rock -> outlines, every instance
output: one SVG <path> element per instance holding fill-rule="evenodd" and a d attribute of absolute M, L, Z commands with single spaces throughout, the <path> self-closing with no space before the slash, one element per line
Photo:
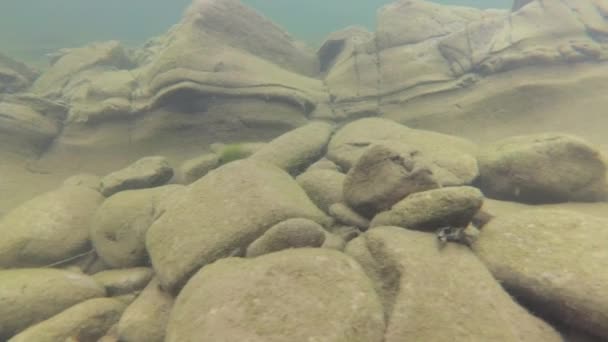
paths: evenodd
<path fill-rule="evenodd" d="M 490 197 L 532 203 L 542 203 L 576 201 L 597 201 L 608 197 L 608 188 L 606 184 L 607 166 L 599 150 L 580 138 L 561 134 L 546 133 L 534 135 L 512 137 L 497 142 L 483 149 L 479 156 L 480 177 L 479 182 L 484 193 Z"/>
<path fill-rule="evenodd" d="M 343 186 L 345 175 L 336 171 L 330 170 L 321 169 L 317 170 L 309 170 L 303 173 L 296 178 L 298 183 L 306 192 L 310 198 L 318 207 L 326 212 L 328 212 L 331 205 L 343 201 Z"/>
<path fill-rule="evenodd" d="M 251 259 L 232 258 L 221 260 L 205 267 L 192 278 L 180 293 L 170 316 L 166 338 L 166 342 L 205 340 L 220 341 L 322 341 L 377 342 L 382 341 L 384 326 L 382 307 L 369 279 L 358 264 L 343 253 L 326 249 L 310 249 L 305 248 L 287 250 Z"/>
<path fill-rule="evenodd" d="M 374 35 L 366 28 L 358 26 L 351 26 L 341 30 L 330 34 L 321 45 L 317 53 L 318 58 L 320 62 L 320 71 L 324 73 L 331 69 L 337 63 L 350 57 L 348 53 L 352 54 L 356 43 L 373 39 Z"/>
<path fill-rule="evenodd" d="M 147 267 L 139 267 L 137 268 L 109 270 L 97 273 L 92 276 L 96 281 L 105 287 L 108 296 L 118 296 L 127 294 L 142 290 L 150 281 L 153 278 L 154 274 L 152 269 Z"/>
<path fill-rule="evenodd" d="M 162 291 L 157 280 L 153 279 L 132 304 L 127 307 L 118 324 L 117 334 L 120 341 L 129 342 L 164 342 L 165 329 L 174 300 L 172 296 L 167 293 Z"/>
<path fill-rule="evenodd" d="M 183 184 L 189 184 L 201 178 L 209 172 L 215 168 L 220 165 L 220 159 L 218 155 L 213 153 L 208 153 L 199 157 L 187 160 L 179 168 L 182 179 Z"/>
<path fill-rule="evenodd" d="M 211 151 L 219 156 L 219 161 L 220 165 L 222 165 L 232 161 L 248 158 L 262 148 L 267 143 L 253 142 L 242 142 L 240 143 L 225 144 L 221 143 L 213 143 L 210 147 Z"/>
<path fill-rule="evenodd" d="M 383 301 L 388 323 L 383 340 L 387 342 L 400 341 L 447 341 L 451 340 L 470 341 L 562 341 L 561 336 L 549 326 L 520 307 L 501 287 L 468 247 L 450 243 L 438 250 L 435 235 L 394 227 L 380 227 L 371 230 L 348 244 L 346 252 L 359 262 L 374 281 L 376 289 Z"/>
<path fill-rule="evenodd" d="M 38 72 L 26 65 L 0 53 L 0 94 L 5 93 L 13 93 L 27 88 L 38 76 Z"/>
<path fill-rule="evenodd" d="M 343 251 L 346 245 L 346 241 L 340 236 L 332 233 L 326 232 L 323 244 L 319 247 L 323 248 L 332 249 L 339 251 Z"/>
<path fill-rule="evenodd" d="M 105 296 L 105 289 L 90 277 L 80 273 L 54 269 L 15 269 L 13 270 L 0 270 L 0 339 L 5 340 L 26 328 L 32 325 L 47 319 L 56 314 L 76 304 L 89 299 Z"/>
<path fill-rule="evenodd" d="M 163 288 L 174 290 L 182 286 L 192 274 L 201 267 L 224 257 L 242 253 L 247 246 L 275 224 L 291 218 L 308 218 L 324 226 L 329 225 L 330 219 L 312 203 L 305 193 L 289 175 L 275 166 L 257 161 L 247 159 L 229 163 L 213 171 L 188 187 L 186 191 L 168 204 L 166 210 L 150 227 L 146 236 L 146 246 L 156 273 Z"/>
<path fill-rule="evenodd" d="M 120 191 L 155 187 L 163 185 L 169 181 L 173 175 L 173 171 L 168 162 L 164 157 L 156 156 L 154 157 L 147 157 L 140 159 L 123 169 L 109 174 L 103 177 L 101 186 L 103 195 L 108 197 Z"/>
<path fill-rule="evenodd" d="M 99 298 L 95 299 L 91 299 L 75 305 L 56 315 L 44 321 L 29 327 L 25 330 L 9 340 L 11 342 L 28 342 L 32 341 L 43 342 L 69 341 L 73 338 L 76 341 L 97 341 L 109 329 L 118 321 L 126 306 L 122 303 L 113 299 L 107 298 Z"/>
<path fill-rule="evenodd" d="M 370 225 L 370 221 L 366 218 L 360 215 L 352 209 L 343 203 L 336 203 L 331 205 L 329 209 L 330 215 L 334 218 L 340 223 L 349 226 L 353 226 L 363 231 L 368 229 Z"/>
<path fill-rule="evenodd" d="M 412 129 L 390 120 L 375 118 L 367 118 L 355 121 L 344 126 L 333 136 L 328 148 L 327 157 L 347 171 L 355 164 L 371 145 L 378 143 L 382 143 L 392 147 L 401 146 L 409 146 L 410 150 L 417 151 L 418 155 L 428 160 L 439 182 L 444 186 L 466 185 L 471 183 L 478 175 L 477 162 L 475 156 L 478 148 L 471 142 L 465 139 L 434 132 Z"/>
<path fill-rule="evenodd" d="M 101 179 L 98 175 L 84 173 L 82 174 L 78 174 L 70 177 L 66 179 L 63 183 L 64 186 L 83 186 L 99 192 L 100 192 L 101 188 Z"/>
<path fill-rule="evenodd" d="M 336 225 L 329 228 L 328 227 L 328 231 L 330 231 L 330 233 L 338 236 L 343 240 L 347 242 L 348 242 L 357 237 L 361 234 L 361 229 L 360 231 L 357 227 L 342 225 Z"/>
<path fill-rule="evenodd" d="M 104 201 L 95 214 L 90 231 L 91 240 L 95 249 L 103 261 L 108 265 L 115 268 L 125 268 L 145 265 L 148 259 L 145 247 L 145 237 L 147 230 L 161 211 L 160 205 L 163 200 L 170 197 L 183 190 L 183 186 L 169 185 L 156 188 L 124 191 L 114 195 Z"/>
<path fill-rule="evenodd" d="M 476 253 L 500 282 L 520 300 L 553 319 L 600 337 L 608 339 L 608 275 L 605 271 L 605 266 L 608 262 L 608 253 L 603 243 L 608 237 L 608 219 L 562 210 L 531 209 L 497 217 L 484 226 L 473 248 Z"/>
<path fill-rule="evenodd" d="M 325 243 L 326 233 L 322 226 L 315 222 L 307 219 L 294 218 L 286 220 L 275 225 L 268 230 L 260 237 L 247 247 L 246 254 L 247 257 L 254 257 L 291 248 L 320 247 Z"/>
<path fill-rule="evenodd" d="M 434 231 L 442 227 L 451 227 L 464 228 L 472 221 L 473 217 L 479 210 L 483 203 L 483 195 L 478 189 L 466 186 L 460 187 L 449 187 L 425 191 L 412 194 L 407 197 L 396 204 L 389 210 L 376 215 L 371 222 L 371 227 L 386 226 L 397 226 L 412 229 L 430 231 Z"/>
<path fill-rule="evenodd" d="M 25 203 L 6 214 L 0 221 L 0 268 L 45 266 L 68 259 L 90 249 L 88 228 L 96 209 L 104 199 L 98 192 L 82 186 L 64 186 L 52 191 L 38 196 Z"/>
<path fill-rule="evenodd" d="M 526 5 L 535 1 L 536 0 L 514 0 L 513 3 L 512 7 L 512 11 L 516 11 L 520 9 Z"/>
<path fill-rule="evenodd" d="M 285 170 L 291 174 L 298 174 L 302 172 L 309 166 L 323 155 L 333 132 L 333 128 L 330 124 L 322 122 L 314 122 L 286 133 L 267 144 L 251 156 L 252 159 L 267 162 L 277 166 Z"/>
<path fill-rule="evenodd" d="M 325 170 L 335 171 L 339 173 L 342 173 L 340 167 L 330 160 L 324 157 L 319 160 L 311 165 L 310 165 L 306 171 L 310 171 Z"/>
<path fill-rule="evenodd" d="M 420 191 L 436 188 L 440 186 L 429 164 L 419 157 L 419 152 L 406 146 L 397 144 L 396 148 L 387 144 L 377 144 L 370 146 L 349 171 L 344 181 L 344 199 L 349 206 L 362 215 L 371 218 L 378 212 L 386 210 L 410 194 Z"/>

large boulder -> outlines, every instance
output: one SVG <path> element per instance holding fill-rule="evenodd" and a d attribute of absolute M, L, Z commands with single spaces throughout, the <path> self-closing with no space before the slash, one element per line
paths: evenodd
<path fill-rule="evenodd" d="M 90 247 L 89 238 L 89 229 L 94 213 L 103 200 L 103 196 L 91 189 L 83 186 L 63 186 L 58 189 L 38 196 L 25 203 L 6 214 L 0 221 L 0 268 L 46 266 L 59 262 L 87 251 Z"/>
<path fill-rule="evenodd" d="M 500 282 L 518 298 L 535 310 L 556 320 L 605 339 L 608 339 L 608 274 L 605 270 L 608 260 L 608 251 L 603 243 L 608 240 L 608 220 L 571 211 L 561 210 L 531 209 L 498 216 L 485 225 L 473 246 L 476 253 Z"/>
<path fill-rule="evenodd" d="M 327 232 L 316 222 L 306 219 L 294 218 L 281 222 L 267 230 L 263 235 L 246 248 L 246 257 L 254 257 L 286 249 L 295 248 L 300 248 L 311 247 L 309 248 L 321 247 L 325 241 Z"/>
<path fill-rule="evenodd" d="M 116 268 L 132 267 L 145 265 L 148 260 L 148 256 L 145 247 L 145 236 L 148 229 L 161 210 L 161 202 L 184 188 L 176 185 L 169 185 L 156 188 L 126 191 L 120 192 L 105 200 L 96 212 L 90 228 L 90 238 L 97 253 L 106 265 Z"/>
<path fill-rule="evenodd" d="M 449 244 L 439 250 L 435 236 L 431 234 L 393 227 L 378 227 L 349 242 L 346 252 L 359 262 L 374 281 L 376 288 L 382 299 L 388 324 L 383 341 L 389 342 L 412 341 L 534 341 L 562 341 L 561 336 L 548 325 L 517 304 L 492 276 L 485 267 L 467 247 L 457 244 Z"/>
<path fill-rule="evenodd" d="M 147 231 L 146 244 L 152 263 L 160 282 L 164 288 L 174 290 L 184 285 L 189 277 L 201 267 L 223 257 L 242 254 L 247 246 L 275 224 L 290 218 L 308 218 L 322 225 L 329 225 L 329 218 L 315 206 L 291 176 L 274 165 L 247 159 L 229 163 L 211 172 L 188 187 L 185 191 L 168 203 L 164 211 Z"/>
<path fill-rule="evenodd" d="M 306 192 L 311 199 L 318 207 L 327 212 L 332 204 L 343 202 L 343 186 L 345 175 L 337 171 L 329 169 L 313 169 L 305 172 L 298 176 L 296 179 L 298 183 Z"/>
<path fill-rule="evenodd" d="M 546 134 L 511 137 L 497 142 L 484 148 L 478 157 L 480 172 L 479 183 L 484 192 L 489 196 L 501 199 L 535 203 L 578 201 L 595 201 L 608 198 L 607 167 L 604 158 L 598 149 L 581 138 L 562 134 L 546 133 Z"/>
<path fill-rule="evenodd" d="M 178 296 L 170 317 L 165 342 L 182 342 L 206 340 L 221 342 L 236 341 L 277 341 L 378 342 L 383 340 L 384 322 L 382 307 L 371 282 L 359 264 L 343 253 L 326 249 L 292 249 L 251 259 L 229 258 L 205 267 L 192 278 Z"/>
<path fill-rule="evenodd" d="M 15 269 L 13 270 L 0 270 L 0 339 L 5 340 L 31 325 L 45 320 L 71 306 L 89 299 L 105 296 L 105 289 L 90 277 L 80 273 L 54 269 Z"/>
<path fill-rule="evenodd" d="M 73 339 L 77 341 L 96 341 L 106 333 L 113 325 L 117 323 L 126 307 L 122 302 L 109 298 L 96 298 L 79 303 L 48 319 L 32 326 L 10 339 L 9 342 L 31 342 L 29 341 L 44 342 L 69 341 Z"/>

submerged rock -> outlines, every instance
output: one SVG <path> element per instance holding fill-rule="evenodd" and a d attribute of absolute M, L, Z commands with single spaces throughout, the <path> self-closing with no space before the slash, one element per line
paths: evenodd
<path fill-rule="evenodd" d="M 17 92 L 26 88 L 35 80 L 39 73 L 35 70 L 26 65 L 0 53 L 0 94 Z"/>
<path fill-rule="evenodd" d="M 83 274 L 74 272 L 54 269 L 15 269 L 13 270 L 0 270 L 0 339 L 5 340 L 22 330 L 32 325 L 47 319 L 76 304 L 89 299 L 105 296 L 105 289 L 92 278 Z"/>
<path fill-rule="evenodd" d="M 190 184 L 195 181 L 207 174 L 207 173 L 220 165 L 220 156 L 214 153 L 207 153 L 196 158 L 190 159 L 186 161 L 181 165 L 179 169 L 180 179 L 183 184 Z"/>
<path fill-rule="evenodd" d="M 267 230 L 263 235 L 248 246 L 246 252 L 246 257 L 254 257 L 290 248 L 321 247 L 325 241 L 327 232 L 316 222 L 306 219 L 293 218 L 281 222 Z"/>
<path fill-rule="evenodd" d="M 535 135 L 511 137 L 497 142 L 483 149 L 478 157 L 480 170 L 479 182 L 482 189 L 488 196 L 502 199 L 534 203 L 543 203 L 577 201 L 595 201 L 608 198 L 607 171 L 606 162 L 598 149 L 582 139 L 568 135 L 548 133 Z"/>
<path fill-rule="evenodd" d="M 326 212 L 328 212 L 331 205 L 336 203 L 343 202 L 343 186 L 345 175 L 337 171 L 329 169 L 314 169 L 312 170 L 308 170 L 297 177 L 296 179 L 298 183 L 306 192 L 312 201 L 320 208 Z"/>
<path fill-rule="evenodd" d="M 539 312 L 565 324 L 605 339 L 608 339 L 608 274 L 605 270 L 608 260 L 608 251 L 605 247 L 605 243 L 608 239 L 608 220 L 592 216 L 564 210 L 531 209 L 496 217 L 484 226 L 477 240 L 473 245 L 473 249 L 494 275 L 504 286 L 522 301 Z"/>
<path fill-rule="evenodd" d="M 434 235 L 395 227 L 380 227 L 371 230 L 348 244 L 346 252 L 357 260 L 374 281 L 376 289 L 382 299 L 388 324 L 382 341 L 390 342 L 413 341 L 530 341 L 562 341 L 561 336 L 547 324 L 530 314 L 513 300 L 467 247 L 457 244 L 449 244 L 439 249 Z"/>
<path fill-rule="evenodd" d="M 150 281 L 153 277 L 154 273 L 152 269 L 147 267 L 136 267 L 138 268 L 118 269 L 102 271 L 92 275 L 93 279 L 105 287 L 108 296 L 118 296 L 128 294 L 142 290 Z"/>
<path fill-rule="evenodd" d="M 331 220 L 316 207 L 289 174 L 273 165 L 249 159 L 245 159 L 227 164 L 213 171 L 188 187 L 185 191 L 168 203 L 164 213 L 160 215 L 148 230 L 146 237 L 146 244 L 152 263 L 160 282 L 165 289 L 175 290 L 183 285 L 191 275 L 200 268 L 221 258 L 233 255 L 241 255 L 247 246 L 275 224 L 291 218 L 306 218 L 327 226 Z"/>
<path fill-rule="evenodd" d="M 109 174 L 102 178 L 101 185 L 101 191 L 104 196 L 108 197 L 120 191 L 157 187 L 165 184 L 170 180 L 173 175 L 173 171 L 165 157 L 157 156 L 153 157 L 145 157 L 140 159 L 123 169 Z"/>
<path fill-rule="evenodd" d="M 383 340 L 384 323 L 382 307 L 370 281 L 358 263 L 343 253 L 326 249 L 303 249 L 286 250 L 252 259 L 232 258 L 221 260 L 205 267 L 192 278 L 178 296 L 170 317 L 165 342 L 183 342 L 205 340 L 221 342 L 236 341 L 304 341 L 309 340 L 333 342 L 347 341 L 352 342 L 379 342 Z"/>

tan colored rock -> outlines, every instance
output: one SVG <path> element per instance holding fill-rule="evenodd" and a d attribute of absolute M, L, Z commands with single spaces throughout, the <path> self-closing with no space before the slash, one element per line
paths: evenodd
<path fill-rule="evenodd" d="M 165 342 L 184 342 L 204 340 L 222 341 L 293 341 L 316 340 L 322 341 L 377 342 L 382 341 L 384 326 L 382 307 L 370 281 L 359 265 L 351 258 L 340 252 L 324 249 L 291 249 L 251 259 L 232 258 L 221 260 L 205 267 L 192 278 L 178 296 L 170 317 Z"/>
<path fill-rule="evenodd" d="M 202 177 L 215 168 L 220 165 L 220 158 L 217 154 L 213 153 L 209 153 L 203 155 L 196 158 L 190 159 L 186 161 L 180 166 L 179 171 L 182 179 L 183 184 L 189 184 L 197 180 Z"/>
<path fill-rule="evenodd" d="M 116 300 L 108 298 L 99 298 L 95 299 L 91 299 L 75 305 L 48 319 L 32 326 L 10 339 L 9 342 L 28 342 L 32 341 L 43 342 L 70 341 L 71 338 L 77 341 L 96 341 L 106 333 L 120 318 L 126 307 L 124 304 Z"/>
<path fill-rule="evenodd" d="M 165 329 L 174 300 L 172 296 L 161 290 L 157 279 L 153 279 L 132 304 L 127 307 L 118 324 L 117 333 L 120 341 L 129 342 L 160 342 L 164 341 Z"/>
<path fill-rule="evenodd" d="M 255 257 L 270 253 L 292 248 L 311 248 L 320 247 L 324 244 L 326 237 L 326 231 L 316 222 L 306 219 L 295 218 L 286 220 L 275 225 L 269 229 L 260 237 L 250 244 L 247 248 L 246 253 L 246 257 Z"/>
<path fill-rule="evenodd" d="M 296 179 L 298 183 L 306 192 L 312 201 L 320 208 L 327 213 L 331 205 L 343 201 L 343 186 L 345 175 L 337 171 L 321 169 L 322 170 L 309 170 L 299 175 Z"/>
<path fill-rule="evenodd" d="M 598 149 L 584 140 L 578 137 L 554 133 L 546 133 L 537 135 L 517 136 L 501 140 L 484 148 L 478 157 L 480 170 L 480 186 L 488 196 L 497 198 L 523 202 L 542 203 L 577 201 L 595 201 L 607 198 L 608 194 L 606 161 Z"/>
<path fill-rule="evenodd" d="M 332 217 L 339 223 L 349 226 L 355 227 L 363 231 L 368 229 L 370 225 L 370 221 L 365 217 L 359 214 L 347 205 L 341 202 L 333 204 L 329 207 L 329 212 Z"/>
<path fill-rule="evenodd" d="M 521 300 L 551 318 L 572 326 L 580 330 L 604 338 L 608 338 L 608 277 L 604 266 L 608 261 L 608 253 L 602 244 L 608 237 L 608 220 L 589 215 L 563 210 L 532 209 L 499 216 L 490 221 L 482 230 L 473 248 L 497 279 Z"/>
<path fill-rule="evenodd" d="M 102 178 L 101 185 L 101 191 L 104 196 L 108 197 L 120 191 L 155 187 L 164 185 L 170 180 L 173 175 L 173 170 L 166 159 L 161 156 L 154 156 L 141 158 L 125 168 L 109 174 Z"/>
<path fill-rule="evenodd" d="M 105 289 L 90 277 L 80 273 L 54 269 L 15 269 L 13 270 L 0 270 L 0 339 L 5 340 L 22 330 L 32 325 L 45 320 L 74 305 L 89 299 L 105 296 Z"/>
<path fill-rule="evenodd" d="M 148 267 L 139 267 L 135 268 L 118 269 L 102 271 L 97 273 L 92 276 L 97 282 L 105 287 L 108 296 L 118 296 L 128 294 L 142 290 L 150 281 L 153 277 L 154 273 L 152 269 Z"/>
<path fill-rule="evenodd" d="M 30 85 L 38 75 L 37 71 L 28 66 L 5 55 L 0 53 L 0 93 L 13 93 L 22 90 Z"/>
<path fill-rule="evenodd" d="M 327 226 L 331 220 L 309 200 L 306 194 L 289 174 L 273 165 L 252 160 L 246 159 L 229 163 L 213 171 L 193 184 L 180 196 L 169 202 L 163 215 L 158 218 L 148 230 L 146 237 L 146 246 L 154 268 L 161 284 L 166 289 L 174 290 L 184 285 L 189 277 L 201 267 L 227 256 L 241 254 L 247 246 L 275 224 L 291 218 L 306 218 Z"/>
<path fill-rule="evenodd" d="M 47 266 L 64 260 L 84 252 L 90 249 L 88 231 L 94 214 L 104 198 L 96 191 L 83 186 L 63 186 L 58 189 L 38 196 L 23 204 L 5 215 L 0 221 L 0 268 Z"/>
<path fill-rule="evenodd" d="M 371 230 L 348 244 L 346 252 L 359 262 L 374 281 L 376 289 L 382 298 L 388 323 L 384 338 L 385 342 L 410 341 L 446 341 L 450 340 L 473 341 L 562 341 L 561 336 L 547 324 L 532 315 L 513 300 L 467 247 L 450 243 L 440 250 L 434 235 L 395 227 L 380 227 Z"/>

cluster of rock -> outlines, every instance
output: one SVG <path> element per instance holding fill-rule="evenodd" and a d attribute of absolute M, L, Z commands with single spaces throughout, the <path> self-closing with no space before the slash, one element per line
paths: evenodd
<path fill-rule="evenodd" d="M 268 143 L 222 145 L 173 169 L 163 157 L 147 157 L 106 176 L 78 175 L 67 179 L 60 188 L 32 199 L 0 219 L 0 339 L 11 341 L 236 341 L 294 341 L 307 340 L 338 341 L 562 341 L 568 328 L 598 340 L 608 338 L 608 280 L 604 269 L 608 255 L 602 243 L 608 239 L 607 220 L 563 210 L 531 210 L 471 224 L 480 215 L 484 197 L 482 191 L 523 201 L 598 200 L 608 196 L 606 163 L 595 147 L 576 137 L 550 134 L 513 138 L 482 148 L 462 138 L 414 129 L 384 119 L 372 118 L 358 120 L 336 130 L 330 123 L 314 122 L 281 135 Z M 462 229 L 465 239 L 438 240 L 435 231 L 447 228 Z"/>

